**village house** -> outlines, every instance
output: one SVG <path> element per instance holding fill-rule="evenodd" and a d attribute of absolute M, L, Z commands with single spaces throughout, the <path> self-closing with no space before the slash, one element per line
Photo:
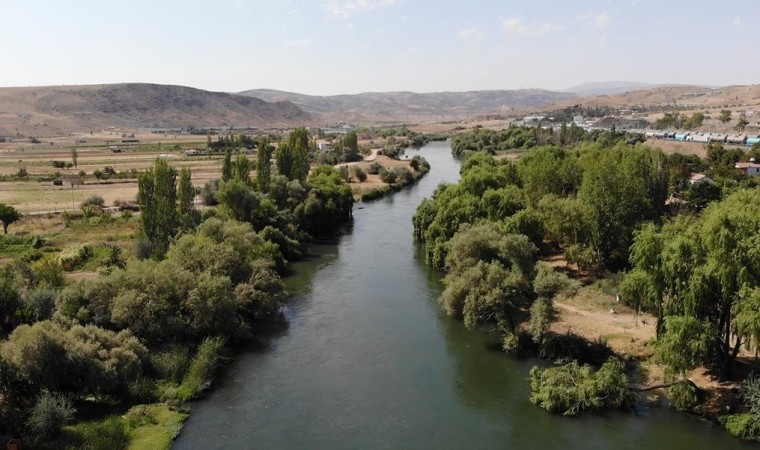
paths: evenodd
<path fill-rule="evenodd" d="M 692 185 L 698 183 L 704 182 L 713 183 L 713 180 L 705 175 L 706 174 L 698 173 L 692 173 L 689 178 L 689 184 Z"/>
<path fill-rule="evenodd" d="M 741 173 L 750 176 L 755 176 L 760 175 L 760 164 L 754 162 L 754 159 L 749 162 L 742 162 L 736 163 L 735 168 Z"/>

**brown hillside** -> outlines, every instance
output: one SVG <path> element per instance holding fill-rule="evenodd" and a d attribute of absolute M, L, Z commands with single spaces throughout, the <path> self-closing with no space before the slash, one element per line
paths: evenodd
<path fill-rule="evenodd" d="M 639 106 L 653 108 L 671 106 L 675 105 L 689 109 L 722 108 L 734 108 L 754 106 L 760 105 L 760 85 L 736 86 L 731 86 L 720 88 L 713 88 L 698 86 L 681 85 L 677 86 L 667 86 L 633 91 L 612 95 L 604 95 L 561 102 L 541 108 L 541 110 L 550 111 L 578 105 L 589 107 L 606 107 L 621 108 Z"/>
<path fill-rule="evenodd" d="M 257 98 L 233 94 L 214 92 L 179 86 L 129 83 L 131 84 L 7 88 L 0 88 L 0 135 L 51 136 L 74 132 L 83 132 L 113 127 L 169 128 L 193 126 L 198 127 L 272 127 L 301 125 L 310 121 L 312 116 L 290 102 L 267 102 Z"/>

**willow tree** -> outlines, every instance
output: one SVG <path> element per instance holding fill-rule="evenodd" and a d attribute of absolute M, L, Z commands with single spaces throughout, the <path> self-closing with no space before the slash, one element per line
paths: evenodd
<path fill-rule="evenodd" d="M 645 228 L 636 235 L 631 256 L 634 269 L 625 279 L 622 288 L 624 295 L 635 301 L 651 305 L 658 315 L 658 337 L 657 353 L 670 376 L 682 375 L 688 370 L 701 364 L 710 365 L 719 371 L 720 379 L 730 376 L 732 366 L 741 347 L 756 348 L 760 342 L 759 310 L 760 306 L 760 236 L 756 233 L 760 226 L 760 189 L 735 193 L 721 202 L 710 204 L 700 218 L 680 218 L 669 223 L 659 230 L 652 226 Z"/>

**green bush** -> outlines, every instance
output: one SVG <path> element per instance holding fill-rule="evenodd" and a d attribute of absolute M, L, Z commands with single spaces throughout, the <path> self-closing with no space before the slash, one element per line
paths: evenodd
<path fill-rule="evenodd" d="M 78 425 L 74 433 L 79 444 L 79 448 L 90 450 L 115 450 L 126 449 L 130 440 L 127 429 L 124 422 L 120 417 L 114 416 L 107 419 L 101 422 L 93 422 Z"/>
<path fill-rule="evenodd" d="M 369 201 L 381 198 L 393 192 L 393 189 L 389 186 L 381 186 L 383 187 L 376 188 L 362 193 L 361 197 L 361 201 Z"/>
<path fill-rule="evenodd" d="M 396 183 L 398 176 L 398 174 L 394 171 L 389 171 L 385 171 L 380 173 L 381 180 L 385 183 L 392 184 Z"/>
<path fill-rule="evenodd" d="M 104 198 L 98 195 L 92 195 L 84 200 L 80 205 L 80 207 L 84 208 L 86 206 L 96 206 L 102 208 L 104 207 L 105 203 Z"/>
<path fill-rule="evenodd" d="M 694 386 L 691 383 L 683 382 L 671 386 L 668 390 L 669 397 L 674 407 L 679 410 L 690 410 L 696 406 L 699 401 L 698 394 Z"/>
<path fill-rule="evenodd" d="M 188 348 L 183 346 L 176 345 L 168 348 L 166 350 L 155 353 L 150 356 L 150 363 L 154 372 L 160 379 L 173 381 L 179 383 L 185 374 L 190 363 L 190 352 Z"/>
<path fill-rule="evenodd" d="M 70 398 L 61 394 L 44 391 L 38 398 L 31 412 L 28 422 L 29 429 L 33 434 L 34 438 L 43 442 L 55 437 L 59 434 L 63 427 L 73 419 L 76 410 L 73 406 Z"/>
<path fill-rule="evenodd" d="M 531 384 L 531 402 L 554 413 L 561 413 L 568 416 L 575 415 L 582 411 L 589 411 L 618 408 L 633 405 L 633 395 L 628 385 L 628 380 L 624 372 L 623 362 L 613 358 L 602 365 L 598 371 L 594 372 L 591 366 L 585 365 L 581 366 L 575 361 L 562 366 L 542 369 L 535 366 L 530 372 Z"/>
<path fill-rule="evenodd" d="M 94 252 L 91 246 L 87 244 L 78 246 L 70 247 L 64 249 L 59 256 L 58 260 L 59 264 L 64 271 L 73 271 L 80 267 L 92 257 Z"/>
<path fill-rule="evenodd" d="M 223 361 L 223 353 L 225 342 L 223 338 L 219 337 L 207 337 L 201 344 L 182 382 L 177 391 L 177 400 L 183 401 L 187 401 L 197 397 L 202 391 L 208 387 L 211 378 L 215 370 Z"/>
<path fill-rule="evenodd" d="M 367 173 L 375 175 L 379 174 L 381 171 L 385 170 L 384 166 L 377 162 L 373 162 L 369 167 L 367 170 Z"/>
<path fill-rule="evenodd" d="M 135 428 L 146 425 L 154 425 L 158 423 L 158 421 L 155 416 L 149 405 L 136 405 L 130 409 L 124 417 L 125 417 L 130 428 Z"/>
<path fill-rule="evenodd" d="M 760 441 L 760 419 L 754 414 L 750 412 L 745 413 L 729 415 L 721 417 L 720 421 L 731 435 L 738 438 L 751 441 Z"/>
<path fill-rule="evenodd" d="M 353 169 L 354 175 L 356 178 L 360 183 L 366 181 L 367 177 L 366 173 L 362 168 L 358 166 L 354 166 Z"/>
<path fill-rule="evenodd" d="M 24 298 L 24 303 L 32 317 L 33 321 L 39 321 L 49 319 L 55 310 L 55 302 L 59 292 L 54 289 L 44 285 L 28 291 Z"/>

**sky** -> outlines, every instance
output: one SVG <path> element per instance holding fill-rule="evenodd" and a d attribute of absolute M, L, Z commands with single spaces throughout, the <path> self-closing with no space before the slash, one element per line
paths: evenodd
<path fill-rule="evenodd" d="M 182 0 L 93 0 L 0 0 L 0 87 L 143 82 L 180 85 L 227 92 L 266 88 L 316 95 L 395 91 L 428 92 L 536 88 L 558 90 L 589 82 L 615 80 L 708 85 L 753 84 L 760 83 L 760 0 L 688 1 L 664 0 L 504 0 L 500 1 L 398 0 Z"/>

